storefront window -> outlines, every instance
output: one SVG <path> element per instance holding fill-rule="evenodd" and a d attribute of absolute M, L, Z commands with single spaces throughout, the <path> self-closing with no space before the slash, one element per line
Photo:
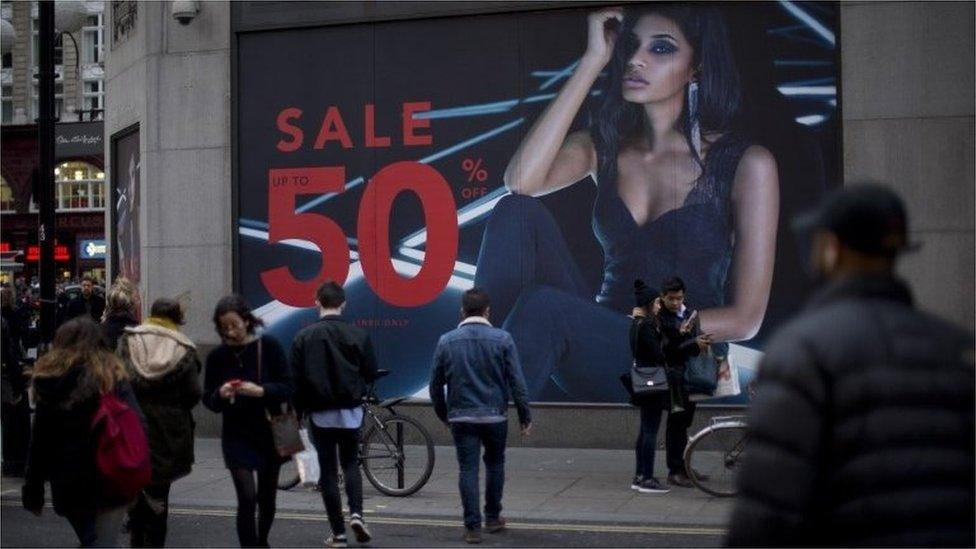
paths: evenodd
<path fill-rule="evenodd" d="M 83 162 L 65 162 L 55 169 L 57 210 L 61 211 L 98 210 L 105 208 L 104 174 L 99 168 Z"/>
<path fill-rule="evenodd" d="M 5 213 L 15 213 L 14 199 L 12 189 L 4 179 L 0 176 L 0 212 Z"/>

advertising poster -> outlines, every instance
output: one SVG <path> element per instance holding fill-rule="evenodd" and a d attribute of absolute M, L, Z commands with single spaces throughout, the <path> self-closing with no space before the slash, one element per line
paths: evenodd
<path fill-rule="evenodd" d="M 593 22 L 599 9 L 565 9 L 239 33 L 236 90 L 236 286 L 285 346 L 300 328 L 316 320 L 314 289 L 329 277 L 345 283 L 348 320 L 371 331 L 381 367 L 393 371 L 379 386 L 384 394 L 425 396 L 433 351 L 440 335 L 458 325 L 461 292 L 477 284 L 492 297 L 491 321 L 513 333 L 534 402 L 626 402 L 619 376 L 632 364 L 628 335 L 635 277 L 656 288 L 667 276 L 680 276 L 687 284 L 687 306 L 700 312 L 702 329 L 731 344 L 730 358 L 747 385 L 769 334 L 801 306 L 812 285 L 805 275 L 803 243 L 789 230 L 792 215 L 807 208 L 841 178 L 837 4 L 787 2 L 765 3 L 628 5 L 622 14 Z"/>
<path fill-rule="evenodd" d="M 140 160 L 139 127 L 134 127 L 126 130 L 113 137 L 112 166 L 112 191 L 111 200 L 113 231 L 112 249 L 113 277 L 124 276 L 137 285 L 140 279 L 140 245 L 139 222 Z"/>

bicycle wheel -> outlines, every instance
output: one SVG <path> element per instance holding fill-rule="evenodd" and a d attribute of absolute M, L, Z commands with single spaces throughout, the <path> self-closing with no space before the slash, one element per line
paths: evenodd
<path fill-rule="evenodd" d="M 290 459 L 282 465 L 279 471 L 278 484 L 278 490 L 289 490 L 299 484 L 300 478 L 297 468 L 296 463 L 294 459 Z"/>
<path fill-rule="evenodd" d="M 742 422 L 728 422 L 713 425 L 702 430 L 690 440 L 684 454 L 686 473 L 693 484 L 706 493 L 719 497 L 732 497 L 737 493 L 736 478 L 747 446 L 746 425 Z"/>
<path fill-rule="evenodd" d="M 389 496 L 408 496 L 419 490 L 429 479 L 433 470 L 435 457 L 432 439 L 423 426 L 408 416 L 393 415 L 382 419 L 382 425 L 373 425 L 362 438 L 360 449 L 360 460 L 365 476 L 378 491 Z"/>

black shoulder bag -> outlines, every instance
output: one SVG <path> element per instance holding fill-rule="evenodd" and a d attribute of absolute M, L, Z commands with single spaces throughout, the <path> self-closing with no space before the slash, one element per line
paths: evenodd
<path fill-rule="evenodd" d="M 662 366 L 646 366 L 638 365 L 636 354 L 639 334 L 643 320 L 638 320 L 633 330 L 633 335 L 631 339 L 633 356 L 634 357 L 630 372 L 630 390 L 632 397 L 636 400 L 640 400 L 646 397 L 665 394 L 669 391 L 666 368 Z"/>

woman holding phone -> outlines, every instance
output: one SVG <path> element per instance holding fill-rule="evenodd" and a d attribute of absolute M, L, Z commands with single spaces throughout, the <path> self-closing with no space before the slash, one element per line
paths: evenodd
<path fill-rule="evenodd" d="M 242 547 L 268 547 L 268 536 L 274 519 L 279 469 L 284 460 L 277 454 L 267 414 L 291 398 L 293 387 L 290 372 L 283 349 L 273 337 L 255 334 L 256 329 L 264 324 L 254 314 L 241 296 L 233 295 L 222 298 L 214 310 L 213 321 L 223 343 L 209 354 L 207 358 L 203 401 L 207 408 L 223 415 L 222 448 L 226 467 L 230 470 L 238 499 L 237 532 Z M 256 510 L 260 515 L 255 523 Z"/>
<path fill-rule="evenodd" d="M 497 202 L 485 230 L 474 283 L 492 295 L 494 317 L 502 319 L 517 345 L 532 399 L 539 401 L 619 401 L 618 375 L 626 371 L 631 359 L 627 342 L 632 285 L 634 279 L 656 281 L 681 273 L 702 330 L 719 342 L 745 341 L 756 335 L 765 314 L 773 273 L 779 205 L 779 184 L 775 159 L 767 149 L 753 143 L 740 129 L 750 121 L 738 120 L 739 84 L 723 18 L 708 4 L 654 3 L 602 10 L 589 15 L 587 47 L 571 77 L 521 140 L 505 172 L 505 186 L 512 194 Z M 553 216 L 538 198 L 583 181 L 595 181 L 597 193 L 590 222 L 604 253 L 603 280 L 595 295 L 586 283 Z M 603 73 L 601 103 L 588 130 L 569 132 L 574 120 Z"/>

